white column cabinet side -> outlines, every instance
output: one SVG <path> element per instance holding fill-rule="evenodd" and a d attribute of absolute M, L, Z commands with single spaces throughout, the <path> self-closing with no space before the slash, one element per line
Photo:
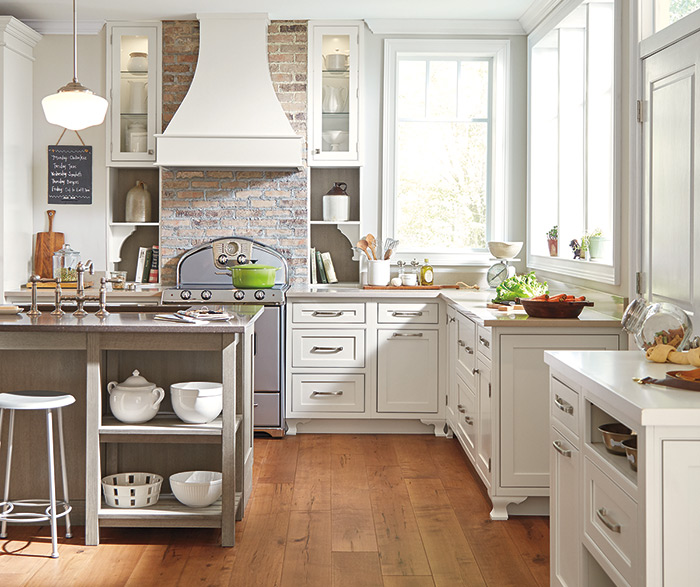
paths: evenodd
<path fill-rule="evenodd" d="M 457 352 L 457 323 L 456 314 L 454 310 L 448 307 L 446 312 L 447 316 L 447 336 L 446 334 L 447 346 L 446 350 L 448 355 L 447 366 L 447 395 L 445 399 L 446 407 L 446 418 L 448 426 L 452 431 L 457 425 L 458 413 L 457 409 L 458 399 L 457 376 L 456 370 Z"/>
<path fill-rule="evenodd" d="M 490 362 L 477 356 L 478 380 L 478 412 L 477 419 L 478 423 L 477 432 L 478 433 L 476 467 L 488 488 L 491 484 L 491 475 L 493 442 L 492 435 L 493 431 L 492 420 L 492 390 Z"/>
<path fill-rule="evenodd" d="M 161 86 L 162 82 L 160 50 L 161 44 L 161 22 L 107 22 L 107 87 L 111 105 L 107 127 L 107 164 L 133 164 L 153 163 L 155 159 L 155 133 L 160 131 L 161 113 Z"/>
<path fill-rule="evenodd" d="M 356 166 L 361 163 L 360 150 L 360 131 L 361 101 L 360 64 L 362 56 L 364 21 L 310 21 L 308 31 L 308 95 L 309 149 L 308 160 L 310 166 Z"/>
<path fill-rule="evenodd" d="M 578 333 L 560 334 L 550 332 L 545 334 L 503 335 L 500 339 L 500 457 L 499 484 L 505 488 L 530 488 L 524 495 L 549 495 L 549 435 L 547 420 L 549 412 L 548 369 L 543 360 L 544 350 L 616 350 L 620 348 L 619 337 L 615 334 L 590 334 L 578 328 Z"/>
<path fill-rule="evenodd" d="M 33 107 L 33 50 L 42 36 L 12 16 L 0 16 L 0 303 L 3 299 L 3 292 L 18 289 L 19 285 L 26 282 L 33 269 L 31 265 L 33 245 L 33 187 L 32 174 L 33 164 L 32 141 Z"/>
<path fill-rule="evenodd" d="M 378 329 L 377 368 L 377 412 L 410 413 L 437 413 L 439 400 L 438 395 L 438 330 L 412 330 Z"/>

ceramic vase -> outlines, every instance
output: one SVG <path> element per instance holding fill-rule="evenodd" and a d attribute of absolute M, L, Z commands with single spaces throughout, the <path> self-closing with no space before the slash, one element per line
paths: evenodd
<path fill-rule="evenodd" d="M 151 218 L 151 197 L 146 184 L 138 179 L 136 185 L 127 192 L 126 199 L 126 205 L 125 218 L 126 222 L 150 222 Z"/>

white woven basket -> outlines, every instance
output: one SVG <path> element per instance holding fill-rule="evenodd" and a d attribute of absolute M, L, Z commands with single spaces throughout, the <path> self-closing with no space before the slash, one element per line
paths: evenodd
<path fill-rule="evenodd" d="M 159 475 L 151 473 L 135 472 L 137 473 L 123 473 L 106 476 L 102 480 L 103 491 L 107 505 L 119 508 L 136 508 L 154 505 L 158 501 L 163 477 Z"/>

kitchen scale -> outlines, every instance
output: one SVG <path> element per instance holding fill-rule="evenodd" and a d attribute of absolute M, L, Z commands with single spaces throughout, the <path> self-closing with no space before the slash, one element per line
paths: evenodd
<path fill-rule="evenodd" d="M 514 266 L 509 263 L 521 260 L 514 258 L 509 259 L 503 258 L 498 258 L 496 263 L 490 267 L 487 272 L 487 282 L 490 287 L 495 288 L 501 284 L 505 280 L 516 275 L 516 270 Z"/>

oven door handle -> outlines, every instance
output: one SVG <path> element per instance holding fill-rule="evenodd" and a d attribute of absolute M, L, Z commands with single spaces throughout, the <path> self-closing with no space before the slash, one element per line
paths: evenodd
<path fill-rule="evenodd" d="M 254 332 L 253 335 L 253 355 L 254 357 L 257 356 L 257 341 L 258 339 L 257 332 Z"/>

